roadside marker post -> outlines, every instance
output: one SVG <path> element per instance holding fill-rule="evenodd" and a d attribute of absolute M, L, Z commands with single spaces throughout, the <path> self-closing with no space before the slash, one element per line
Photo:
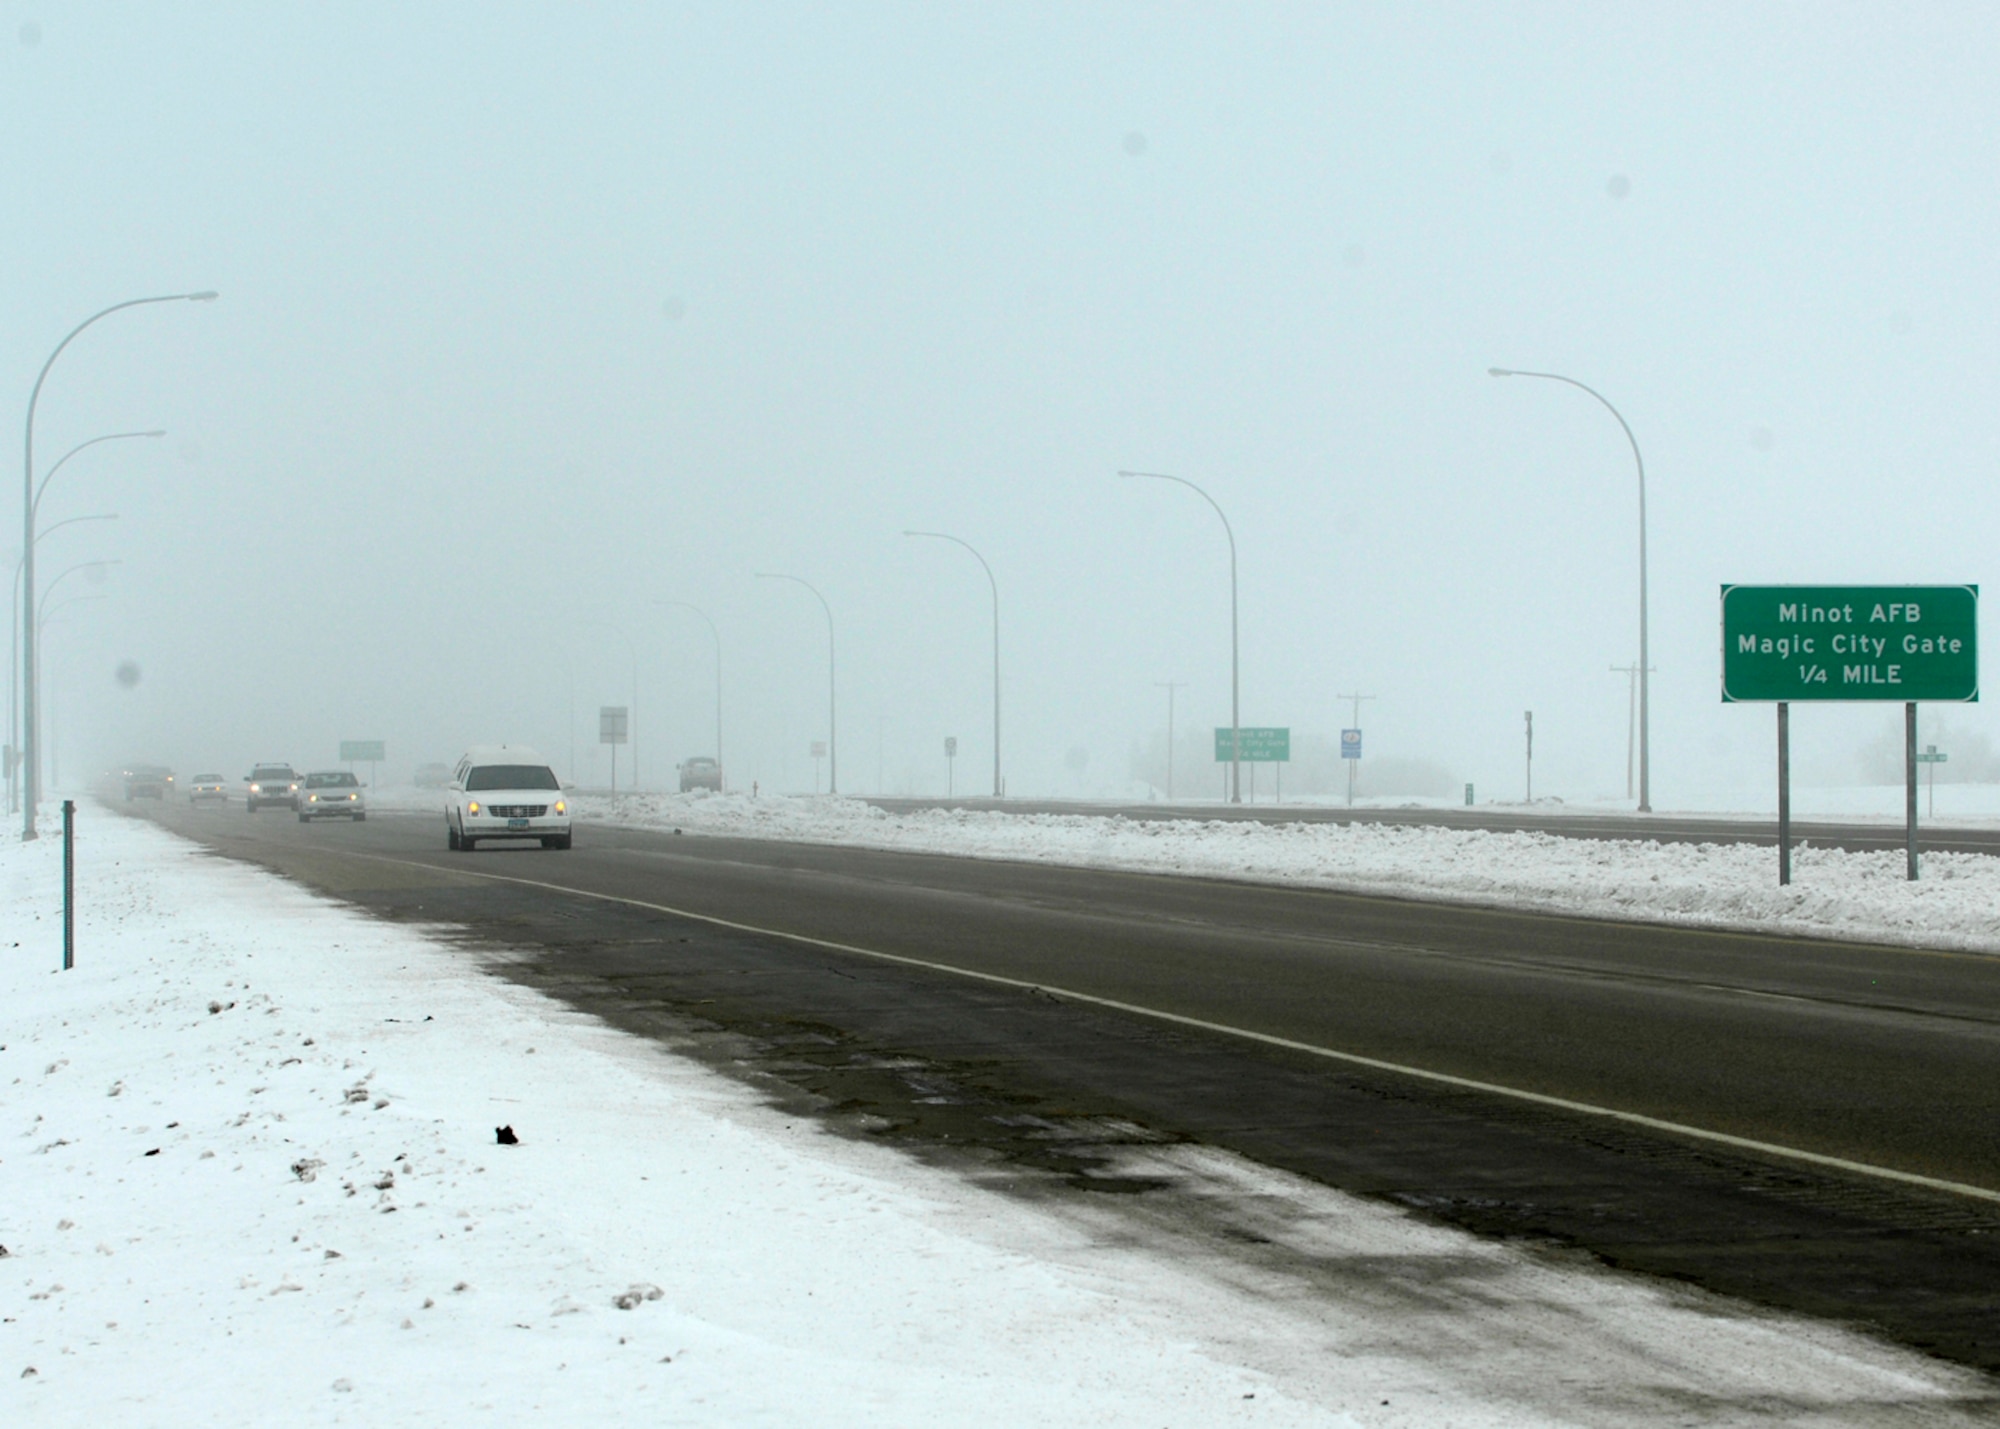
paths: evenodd
<path fill-rule="evenodd" d="M 1916 755 L 1916 763 L 1927 765 L 1927 818 L 1934 818 L 1935 765 L 1948 761 L 1948 754 L 1938 752 L 1936 744 L 1926 745 L 1924 752 Z"/>
<path fill-rule="evenodd" d="M 74 801 L 65 799 L 62 805 L 63 829 L 63 971 L 72 970 L 74 965 Z"/>
<path fill-rule="evenodd" d="M 616 790 L 616 764 L 617 746 L 627 744 L 629 737 L 629 707 L 600 706 L 600 744 L 610 746 L 611 794 L 615 800 Z"/>
<path fill-rule="evenodd" d="M 1790 882 L 1789 704 L 1796 701 L 1899 702 L 1904 705 L 1906 878 L 1919 878 L 1917 764 L 1928 761 L 1916 751 L 1918 702 L 1977 702 L 1977 585 L 1889 586 L 1755 586 L 1726 584 L 1721 587 L 1722 662 L 1721 697 L 1724 702 L 1771 702 L 1777 704 L 1780 884 Z"/>

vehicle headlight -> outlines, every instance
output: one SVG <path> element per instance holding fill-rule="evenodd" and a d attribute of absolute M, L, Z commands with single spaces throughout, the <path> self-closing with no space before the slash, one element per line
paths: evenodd
<path fill-rule="evenodd" d="M 261 786 L 253 782 L 250 786 L 250 793 L 256 793 L 261 792 Z"/>
<path fill-rule="evenodd" d="M 353 801 L 357 799 L 358 795 L 354 793 L 350 793 L 347 797 L 349 801 Z"/>
<path fill-rule="evenodd" d="M 558 800 L 554 805 L 554 812 L 559 815 L 566 814 L 566 801 Z"/>
<path fill-rule="evenodd" d="M 317 802 L 319 797 L 317 794 L 307 796 L 309 802 Z"/>
<path fill-rule="evenodd" d="M 480 811 L 480 806 L 477 800 L 468 802 L 467 809 L 467 813 L 477 815 Z"/>

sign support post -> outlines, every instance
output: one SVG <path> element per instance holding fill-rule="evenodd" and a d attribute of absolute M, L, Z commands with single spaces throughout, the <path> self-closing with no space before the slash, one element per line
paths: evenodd
<path fill-rule="evenodd" d="M 1919 874 L 1917 839 L 1918 816 L 1917 809 L 1917 702 L 1911 701 L 1905 704 L 1906 821 L 1907 877 L 1908 881 L 1917 881 Z"/>
<path fill-rule="evenodd" d="M 63 831 L 63 971 L 73 970 L 74 965 L 75 898 L 74 893 L 74 824 L 75 802 L 66 798 L 62 805 Z"/>
<path fill-rule="evenodd" d="M 1789 702 L 1781 701 L 1776 704 L 1777 718 L 1778 826 L 1779 865 L 1779 882 L 1782 887 L 1791 883 L 1791 830 L 1789 750 Z"/>

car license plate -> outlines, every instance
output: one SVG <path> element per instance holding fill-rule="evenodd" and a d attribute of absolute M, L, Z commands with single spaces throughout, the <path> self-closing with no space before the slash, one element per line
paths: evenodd
<path fill-rule="evenodd" d="M 528 828 L 530 824 L 530 820 L 526 818 L 508 818 L 507 825 L 511 830 L 516 828 L 523 829 Z"/>

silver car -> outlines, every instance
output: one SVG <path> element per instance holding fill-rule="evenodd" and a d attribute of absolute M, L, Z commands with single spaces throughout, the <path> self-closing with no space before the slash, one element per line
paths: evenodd
<path fill-rule="evenodd" d="M 299 821 L 308 823 L 317 818 L 332 817 L 347 817 L 357 823 L 366 819 L 366 803 L 365 794 L 355 775 L 347 771 L 322 771 L 305 774 L 299 790 L 297 807 Z"/>

